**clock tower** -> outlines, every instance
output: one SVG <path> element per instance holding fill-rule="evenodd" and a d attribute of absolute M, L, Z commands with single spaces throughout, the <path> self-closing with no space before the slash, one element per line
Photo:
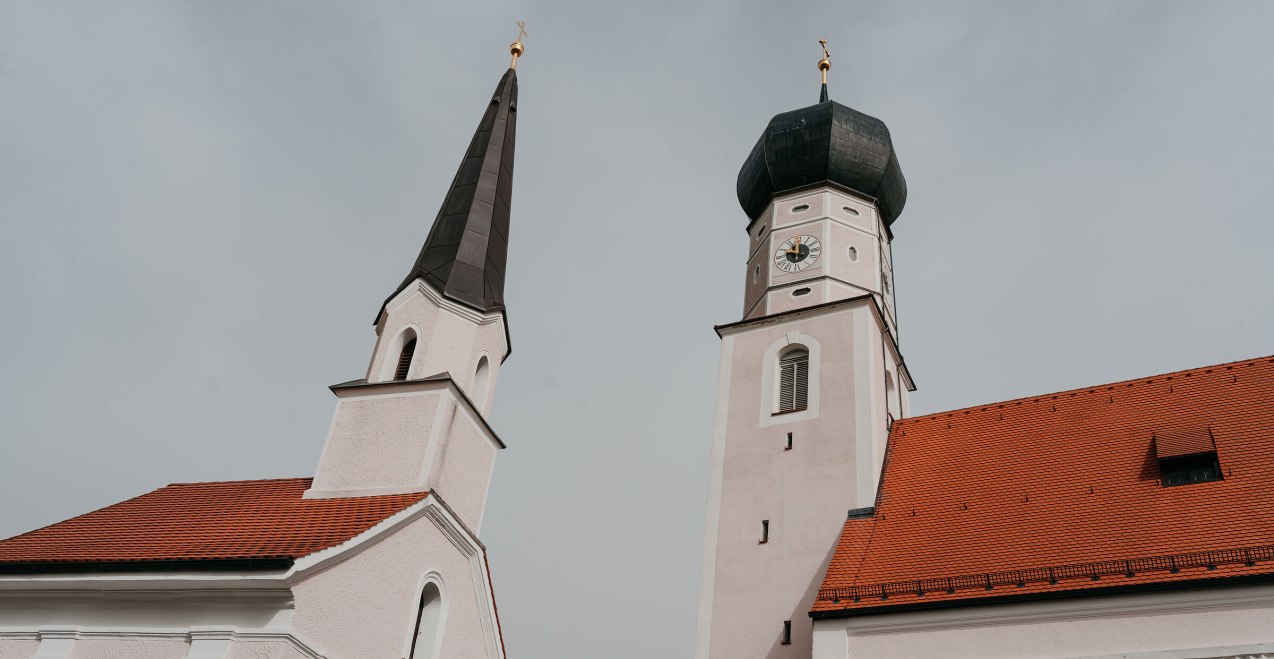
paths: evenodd
<path fill-rule="evenodd" d="M 736 192 L 749 223 L 742 320 L 715 328 L 722 342 L 701 577 L 697 659 L 809 657 L 812 623 L 807 615 L 846 516 L 865 514 L 873 507 L 891 422 L 908 414 L 907 391 L 915 389 L 898 347 L 891 255 L 892 227 L 906 202 L 906 185 L 884 122 L 829 99 L 825 78 L 831 62 L 825 53 L 820 103 L 777 115 L 770 122 L 740 169 Z"/>

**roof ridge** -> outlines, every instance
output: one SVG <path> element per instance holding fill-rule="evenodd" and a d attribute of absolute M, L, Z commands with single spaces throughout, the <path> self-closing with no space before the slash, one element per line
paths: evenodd
<path fill-rule="evenodd" d="M 1121 385 L 1147 384 L 1160 379 L 1198 373 L 1220 368 L 1232 368 L 1236 366 L 1251 365 L 1264 361 L 1274 362 L 1274 354 L 1257 357 L 1191 368 L 1116 381 L 1103 383 L 986 403 L 940 411 L 918 416 L 906 417 L 896 420 L 896 424 L 906 424 L 918 421 L 974 411 L 984 411 L 1005 405 L 1044 400 L 1067 394 L 1080 393 Z"/>
<path fill-rule="evenodd" d="M 191 485 L 208 485 L 231 484 L 258 483 L 280 482 L 313 481 L 313 476 L 304 476 L 302 477 L 290 477 L 276 478 L 209 481 L 176 482 L 170 483 L 156 490 L 168 487 Z"/>

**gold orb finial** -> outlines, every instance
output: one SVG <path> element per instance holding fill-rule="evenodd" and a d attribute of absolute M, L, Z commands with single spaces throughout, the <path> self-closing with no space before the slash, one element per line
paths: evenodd
<path fill-rule="evenodd" d="M 516 68 L 517 60 L 526 51 L 521 39 L 526 36 L 526 33 L 524 21 L 518 21 L 519 30 L 519 34 L 517 38 L 510 46 L 510 52 L 512 57 L 510 66 L 511 70 Z"/>
<path fill-rule="evenodd" d="M 820 39 L 819 42 L 823 50 L 823 58 L 819 60 L 818 67 L 821 72 L 822 78 L 822 83 L 825 85 L 827 81 L 827 73 L 831 66 L 830 54 L 827 49 L 827 39 Z"/>

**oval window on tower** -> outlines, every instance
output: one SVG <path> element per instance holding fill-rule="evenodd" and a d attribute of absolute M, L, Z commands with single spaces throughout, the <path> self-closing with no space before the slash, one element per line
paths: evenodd
<path fill-rule="evenodd" d="M 851 262 L 856 262 L 858 258 L 858 250 L 853 246 L 848 247 L 848 257 Z"/>

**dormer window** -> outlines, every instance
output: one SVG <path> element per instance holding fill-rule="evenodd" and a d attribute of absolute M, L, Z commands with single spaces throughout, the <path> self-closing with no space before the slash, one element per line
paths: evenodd
<path fill-rule="evenodd" d="M 1214 438 L 1209 428 L 1189 428 L 1169 430 L 1152 436 L 1160 473 L 1161 485 L 1166 487 L 1222 480 Z"/>
<path fill-rule="evenodd" d="M 1161 481 L 1164 487 L 1222 480 L 1218 459 L 1215 452 L 1204 453 L 1160 460 Z"/>

